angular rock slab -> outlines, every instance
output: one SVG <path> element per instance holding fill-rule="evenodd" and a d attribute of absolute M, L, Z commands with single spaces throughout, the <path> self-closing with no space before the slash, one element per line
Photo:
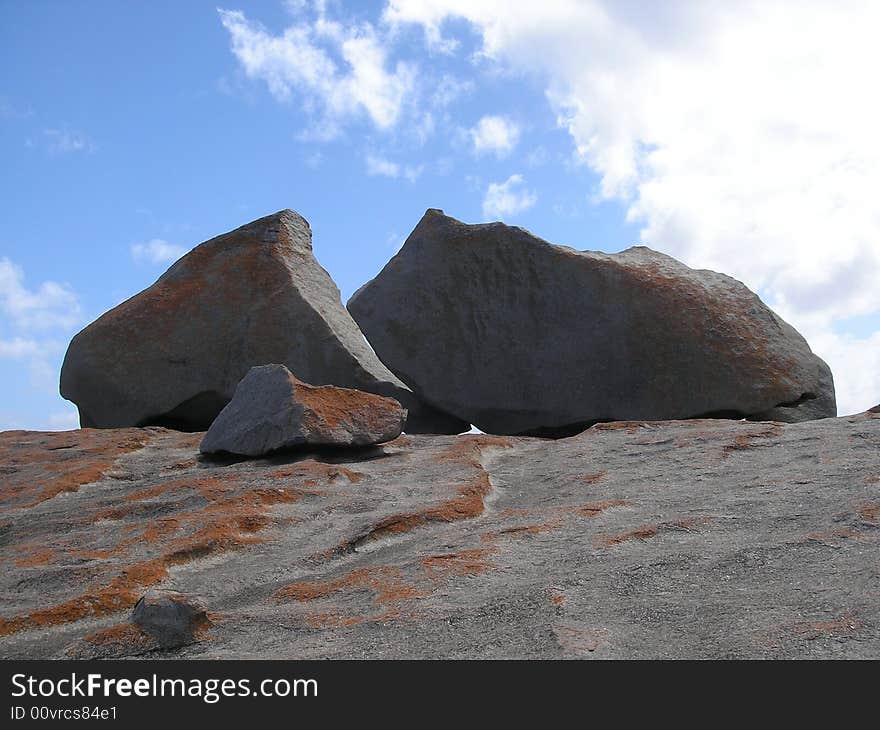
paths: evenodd
<path fill-rule="evenodd" d="M 294 211 L 284 210 L 202 243 L 175 263 L 155 284 L 101 316 L 72 339 L 61 371 L 61 394 L 78 405 L 82 427 L 106 428 L 145 425 L 163 425 L 186 430 L 206 430 L 252 366 L 282 362 L 308 382 L 354 388 L 395 398 L 410 410 L 410 432 L 458 433 L 469 425 L 420 403 L 406 387 L 381 364 L 342 305 L 338 288 L 313 256 L 309 223 Z"/>
<path fill-rule="evenodd" d="M 768 417 L 791 422 L 836 415 L 833 383 L 828 366 L 812 353 L 806 341 L 743 284 L 723 274 L 689 268 L 674 259 L 644 247 L 634 247 L 617 254 L 583 252 L 549 243 L 522 229 L 501 224 L 466 225 L 436 210 L 428 210 L 400 251 L 375 278 L 354 294 L 347 307 L 382 361 L 425 401 L 491 433 L 560 435 L 596 421 L 681 419 L 705 415 L 745 417 L 771 411 Z"/>
<path fill-rule="evenodd" d="M 238 386 L 233 398 L 213 422 L 200 446 L 201 453 L 227 453 L 255 457 L 302 445 L 361 446 L 386 442 L 400 435 L 406 420 L 406 410 L 395 400 L 355 390 L 326 386 L 317 387 L 300 381 L 283 365 L 274 364 L 252 368 Z"/>

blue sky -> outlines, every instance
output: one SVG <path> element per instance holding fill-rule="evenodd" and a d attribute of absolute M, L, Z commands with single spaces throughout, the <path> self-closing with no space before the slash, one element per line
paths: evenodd
<path fill-rule="evenodd" d="M 313 226 L 315 251 L 346 297 L 384 266 L 428 207 L 438 207 L 467 222 L 503 218 L 554 242 L 609 252 L 644 242 L 695 265 L 723 270 L 744 280 L 802 331 L 834 368 L 844 410 L 860 410 L 880 401 L 880 297 L 873 291 L 880 266 L 876 205 L 864 192 L 877 175 L 876 106 L 867 107 L 858 78 L 842 83 L 817 30 L 837 22 L 856 33 L 865 18 L 842 18 L 821 3 L 797 36 L 787 36 L 759 4 L 735 18 L 682 1 L 662 11 L 642 4 L 556 1 L 507 13 L 504 4 L 406 0 L 355 3 L 231 2 L 220 13 L 215 2 L 37 2 L 0 2 L 0 156 L 0 428 L 71 428 L 76 411 L 57 395 L 58 369 L 71 334 L 114 305 L 152 283 L 175 257 L 201 241 L 281 208 L 296 208 Z M 826 84 L 840 115 L 813 112 L 809 86 Z M 781 101 L 771 79 L 775 63 L 790 97 Z M 868 38 L 849 36 L 848 51 L 870 53 Z M 730 56 L 729 45 L 752 48 L 747 62 Z M 727 90 L 723 95 L 695 70 L 703 68 Z M 697 47 L 689 39 L 698 28 L 705 40 Z"/>

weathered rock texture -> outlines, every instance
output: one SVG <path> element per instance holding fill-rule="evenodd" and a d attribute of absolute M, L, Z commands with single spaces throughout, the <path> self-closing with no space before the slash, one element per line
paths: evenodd
<path fill-rule="evenodd" d="M 575 437 L 554 441 L 523 437 L 409 436 L 355 453 L 280 455 L 268 459 L 218 463 L 198 456 L 200 436 L 157 428 L 0 434 L 0 596 L 0 658 L 157 656 L 202 658 L 589 657 L 879 657 L 880 643 L 880 413 L 792 424 L 708 420 L 600 424 Z M 213 625 L 195 643 L 165 651 L 129 619 L 132 606 L 149 588 L 199 597 Z"/>
<path fill-rule="evenodd" d="M 207 630 L 211 623 L 206 610 L 198 602 L 180 594 L 151 590 L 137 601 L 131 613 L 132 622 L 156 642 L 159 647 L 164 648 L 178 647 L 196 640 L 200 634 Z"/>
<path fill-rule="evenodd" d="M 61 372 L 61 394 L 78 405 L 82 426 L 107 428 L 155 424 L 190 430 L 206 429 L 232 396 L 236 386 L 252 366 L 282 362 L 306 382 L 354 388 L 395 398 L 410 410 L 409 432 L 458 433 L 468 425 L 424 405 L 379 362 L 341 302 L 337 287 L 312 254 L 310 226 L 299 214 L 287 209 L 200 244 L 171 267 L 154 285 L 109 311 L 72 339 Z"/>
<path fill-rule="evenodd" d="M 252 368 L 239 384 L 231 401 L 215 419 L 199 447 L 202 453 L 226 452 L 237 455 L 258 456 L 281 450 L 308 445 L 347 446 L 373 445 L 394 439 L 401 434 L 406 418 L 406 411 L 396 400 L 360 391 L 332 386 L 314 386 L 298 381 L 284 365 L 272 364 Z"/>
<path fill-rule="evenodd" d="M 468 225 L 430 209 L 393 259 L 349 300 L 348 308 L 383 362 L 424 400 L 487 431 L 500 434 L 539 433 L 559 435 L 597 421 L 685 418 L 714 414 L 739 417 L 768 413 L 774 420 L 797 421 L 836 415 L 831 371 L 811 351 L 805 340 L 742 284 L 726 275 L 691 269 L 665 255 L 639 246 L 614 255 L 579 251 L 545 242 L 522 229 L 501 224 Z"/>

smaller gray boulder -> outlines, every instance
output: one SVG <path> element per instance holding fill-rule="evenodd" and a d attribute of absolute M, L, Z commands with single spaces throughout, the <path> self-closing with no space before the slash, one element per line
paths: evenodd
<path fill-rule="evenodd" d="M 392 440 L 401 434 L 408 412 L 396 400 L 357 390 L 330 386 L 314 386 L 298 380 L 284 365 L 271 364 L 251 368 L 238 385 L 232 399 L 215 419 L 200 445 L 201 452 L 207 454 L 225 452 L 241 456 L 257 457 L 276 451 L 302 446 L 365 446 Z"/>
<path fill-rule="evenodd" d="M 183 595 L 152 590 L 140 598 L 132 610 L 132 621 L 164 648 L 170 648 L 190 643 L 195 639 L 198 632 L 207 628 L 211 623 L 203 606 Z"/>

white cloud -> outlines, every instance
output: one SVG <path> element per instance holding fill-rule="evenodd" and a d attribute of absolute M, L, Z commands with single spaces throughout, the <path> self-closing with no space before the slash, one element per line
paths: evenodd
<path fill-rule="evenodd" d="M 446 107 L 451 105 L 459 98 L 472 92 L 475 86 L 473 81 L 464 79 L 459 79 L 447 73 L 442 76 L 436 86 L 431 98 L 433 107 Z"/>
<path fill-rule="evenodd" d="M 328 19 L 319 6 L 314 20 L 300 17 L 280 35 L 273 35 L 261 25 L 246 18 L 243 12 L 236 10 L 218 10 L 222 23 L 230 34 L 233 52 L 247 76 L 265 82 L 273 95 L 280 100 L 289 101 L 296 95 L 297 101 L 320 117 L 312 137 L 333 137 L 348 118 L 366 115 L 375 127 L 385 131 L 394 126 L 415 86 L 415 68 L 401 61 L 392 67 L 387 56 L 387 45 L 371 24 L 346 25 Z"/>
<path fill-rule="evenodd" d="M 70 328 L 79 322 L 81 314 L 78 298 L 68 285 L 50 281 L 43 282 L 36 290 L 29 290 L 24 283 L 24 271 L 6 257 L 0 259 L 0 312 L 7 316 L 15 327 L 31 330 L 42 330 L 54 328 Z"/>
<path fill-rule="evenodd" d="M 521 174 L 513 174 L 504 183 L 490 183 L 485 194 L 482 207 L 484 219 L 502 219 L 506 217 L 515 215 L 532 207 L 537 202 L 537 195 L 533 192 L 523 188 L 524 180 Z"/>
<path fill-rule="evenodd" d="M 11 339 L 0 339 L 0 358 L 18 359 L 29 358 L 45 355 L 47 349 L 45 344 L 33 339 L 28 339 L 20 337 L 15 337 Z"/>
<path fill-rule="evenodd" d="M 44 144 L 50 154 L 64 154 L 80 152 L 93 152 L 95 148 L 94 144 L 84 133 L 63 129 L 43 129 Z"/>
<path fill-rule="evenodd" d="M 59 431 L 75 429 L 79 427 L 79 421 L 78 412 L 72 407 L 67 410 L 50 414 L 48 418 L 46 430 Z"/>
<path fill-rule="evenodd" d="M 393 178 L 403 177 L 413 183 L 422 173 L 424 169 L 424 165 L 412 166 L 399 164 L 374 154 L 367 154 L 366 161 L 367 174 L 371 176 L 381 176 Z"/>
<path fill-rule="evenodd" d="M 171 244 L 163 239 L 153 239 L 145 243 L 139 243 L 133 244 L 130 248 L 130 252 L 133 259 L 139 263 L 147 263 L 156 265 L 169 264 L 177 260 L 187 252 L 187 249 L 177 245 Z"/>
<path fill-rule="evenodd" d="M 860 410 L 880 401 L 879 339 L 876 335 L 856 340 L 839 335 L 840 319 L 880 312 L 880 210 L 875 199 L 880 182 L 880 95 L 873 93 L 880 56 L 875 29 L 880 26 L 880 6 L 877 2 L 752 0 L 734 3 L 675 1 L 664 3 L 611 0 L 547 0 L 539 4 L 518 6 L 514 14 L 502 0 L 390 0 L 384 16 L 392 24 L 419 23 L 434 44 L 441 42 L 444 20 L 464 19 L 482 36 L 482 55 L 503 68 L 541 83 L 561 126 L 570 133 L 577 157 L 600 174 L 599 197 L 625 201 L 631 220 L 641 224 L 641 241 L 696 266 L 724 271 L 746 282 L 808 336 L 814 350 L 828 359 L 835 371 L 841 412 Z"/>
<path fill-rule="evenodd" d="M 67 338 L 73 328 L 81 323 L 81 308 L 78 298 L 68 285 L 47 280 L 34 289 L 26 287 L 24 273 L 21 268 L 6 258 L 0 258 L 0 350 L 0 361 L 11 360 L 15 362 L 8 366 L 14 374 L 28 372 L 31 388 L 40 393 L 57 397 L 59 368 Z"/>
<path fill-rule="evenodd" d="M 475 153 L 493 152 L 500 157 L 508 155 L 518 143 L 520 132 L 518 125 L 508 118 L 503 116 L 488 115 L 481 118 L 475 126 L 468 131 Z"/>

